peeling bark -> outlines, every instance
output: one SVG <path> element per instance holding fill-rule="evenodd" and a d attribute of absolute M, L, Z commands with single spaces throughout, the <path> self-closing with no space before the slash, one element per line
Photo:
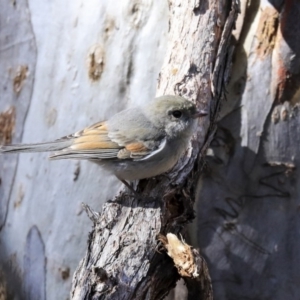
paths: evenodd
<path fill-rule="evenodd" d="M 201 257 L 198 251 L 187 244 L 183 240 L 179 240 L 177 236 L 173 234 L 168 233 L 166 237 L 161 235 L 159 239 L 163 244 L 167 251 L 167 253 L 173 260 L 174 264 L 177 269 L 180 276 L 182 276 L 186 284 L 188 291 L 188 299 L 199 299 L 212 300 L 213 298 L 212 286 L 208 268 L 206 263 L 203 257 Z"/>

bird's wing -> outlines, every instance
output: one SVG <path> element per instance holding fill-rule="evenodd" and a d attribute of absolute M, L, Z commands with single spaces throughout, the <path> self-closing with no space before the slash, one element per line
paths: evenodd
<path fill-rule="evenodd" d="M 154 143 L 145 142 L 132 138 L 128 138 L 128 135 L 120 129 L 116 130 L 108 130 L 107 122 L 100 122 L 74 134 L 60 139 L 59 141 L 71 140 L 72 141 L 71 145 L 54 153 L 54 154 L 49 157 L 52 159 L 65 159 L 69 158 L 82 159 L 88 159 L 95 160 L 99 159 L 103 160 L 108 159 L 129 159 L 133 160 L 142 159 L 152 154 L 152 153 L 160 148 L 160 142 Z"/>
<path fill-rule="evenodd" d="M 165 145 L 162 132 L 155 127 L 142 113 L 138 108 L 132 108 L 121 112 L 113 116 L 110 120 L 97 123 L 80 131 L 52 142 L 35 144 L 28 144 L 0 146 L 0 152 L 34 152 L 55 151 L 50 157 L 52 159 L 65 159 L 72 158 L 76 159 L 103 160 L 112 159 L 121 160 L 126 159 L 137 160 L 144 159 L 160 151 Z"/>

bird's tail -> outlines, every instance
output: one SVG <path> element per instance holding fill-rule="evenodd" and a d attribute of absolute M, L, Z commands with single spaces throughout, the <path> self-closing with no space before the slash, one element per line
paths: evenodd
<path fill-rule="evenodd" d="M 7 153 L 28 152 L 48 152 L 61 150 L 68 147 L 73 143 L 71 142 L 73 141 L 64 139 L 65 140 L 59 140 L 51 142 L 42 143 L 30 144 L 24 144 L 6 145 L 0 146 L 0 153 Z"/>

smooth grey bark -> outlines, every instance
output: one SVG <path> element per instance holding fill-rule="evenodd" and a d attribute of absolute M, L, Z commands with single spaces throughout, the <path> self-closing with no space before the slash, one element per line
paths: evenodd
<path fill-rule="evenodd" d="M 56 0 L 50 1 L 30 0 L 0 1 L 0 143 L 29 143 L 50 141 L 70 134 L 109 117 L 130 105 L 134 106 L 149 101 L 155 96 L 156 80 L 163 61 L 168 26 L 167 19 L 167 2 L 142 0 L 137 2 L 130 0 L 101 1 L 87 0 Z M 61 161 L 49 162 L 47 152 L 15 155 L 0 155 L 0 296 L 4 289 L 8 299 L 68 299 L 70 291 L 72 276 L 80 259 L 84 255 L 87 235 L 90 228 L 90 221 L 84 213 L 81 205 L 83 201 L 100 211 L 103 202 L 115 195 L 122 185 L 119 181 L 91 162 Z"/>
<path fill-rule="evenodd" d="M 184 233 L 186 224 L 194 218 L 193 206 L 196 193 L 197 180 L 203 165 L 203 155 L 215 132 L 215 123 L 224 94 L 224 88 L 228 78 L 232 51 L 231 36 L 238 10 L 238 3 L 234 1 L 213 0 L 197 3 L 188 0 L 183 3 L 169 2 L 170 16 L 167 54 L 159 77 L 158 94 L 176 93 L 196 102 L 198 107 L 206 109 L 210 112 L 210 117 L 199 120 L 199 124 L 188 150 L 172 171 L 165 176 L 140 181 L 137 186 L 138 198 L 133 196 L 127 191 L 123 191 L 112 201 L 107 202 L 99 214 L 86 207 L 93 222 L 93 229 L 89 236 L 87 253 L 80 263 L 74 275 L 71 295 L 71 299 L 162 299 L 180 278 L 173 262 L 166 254 L 158 252 L 158 234 L 165 235 L 170 232 L 177 234 Z M 199 289 L 201 280 L 187 283 L 191 290 L 190 299 L 195 296 L 194 292 Z M 201 293 L 196 292 L 198 299 L 211 299 L 211 293 L 202 293 L 208 289 L 201 289 Z M 206 272 L 201 272 L 201 276 L 208 278 Z"/>

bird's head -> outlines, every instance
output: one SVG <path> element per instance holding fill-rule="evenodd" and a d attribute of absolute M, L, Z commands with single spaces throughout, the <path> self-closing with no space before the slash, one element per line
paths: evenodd
<path fill-rule="evenodd" d="M 193 128 L 197 121 L 198 116 L 199 117 L 208 115 L 206 111 L 198 110 L 195 105 L 191 101 L 179 96 L 175 96 L 167 95 L 156 98 L 152 101 L 146 106 L 144 106 L 144 112 L 147 117 L 155 126 L 161 130 L 164 130 L 169 138 L 174 138 L 186 135 L 191 135 Z"/>

